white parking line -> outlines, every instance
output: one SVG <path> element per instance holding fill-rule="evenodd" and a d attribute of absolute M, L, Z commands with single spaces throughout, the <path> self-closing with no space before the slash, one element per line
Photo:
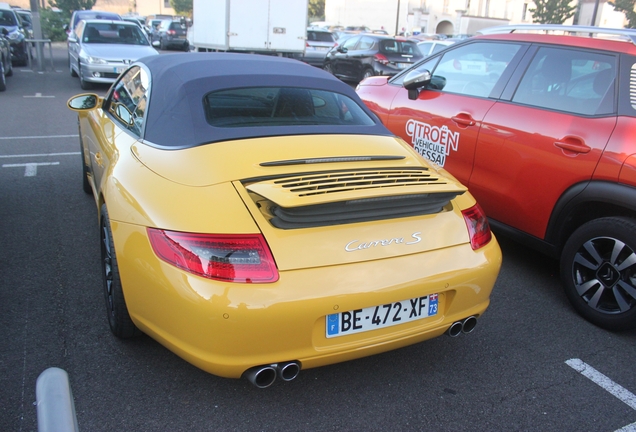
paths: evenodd
<path fill-rule="evenodd" d="M 619 429 L 616 431 L 614 432 L 636 432 L 636 422 L 629 425 L 622 427 L 624 428 Z"/>
<path fill-rule="evenodd" d="M 565 362 L 569 366 L 601 387 L 635 410 L 636 410 L 636 396 L 632 393 L 592 367 L 579 359 L 570 359 Z M 636 423 L 632 423 L 616 431 L 617 432 L 636 432 Z"/>
<path fill-rule="evenodd" d="M 0 137 L 0 140 L 8 140 L 29 139 L 45 139 L 66 138 L 75 138 L 79 137 L 78 133 L 73 135 L 62 135 L 40 136 L 24 136 L 4 137 Z"/>
<path fill-rule="evenodd" d="M 33 157 L 40 157 L 61 156 L 69 156 L 80 155 L 80 152 L 65 152 L 61 153 L 51 153 L 35 154 L 31 154 L 9 155 L 0 155 L 0 158 L 12 158 Z"/>
<path fill-rule="evenodd" d="M 580 373 L 585 376 L 635 410 L 636 410 L 636 396 L 604 375 L 585 363 L 579 359 L 572 359 L 565 361 L 568 365 Z"/>
<path fill-rule="evenodd" d="M 55 96 L 43 96 L 42 93 L 36 93 L 36 94 L 32 96 L 27 96 L 29 95 L 22 96 L 25 98 L 55 98 Z"/>
<path fill-rule="evenodd" d="M 21 167 L 25 167 L 25 171 L 24 176 L 27 177 L 37 176 L 37 166 L 44 166 L 59 165 L 59 162 L 51 162 L 49 163 L 36 163 L 14 164 L 3 164 L 2 167 L 4 168 Z"/>

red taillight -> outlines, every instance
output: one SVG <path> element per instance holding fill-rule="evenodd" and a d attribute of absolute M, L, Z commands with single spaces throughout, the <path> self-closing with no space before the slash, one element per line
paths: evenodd
<path fill-rule="evenodd" d="M 148 228 L 150 242 L 157 256 L 168 263 L 188 272 L 211 279 L 234 282 L 251 283 L 263 283 L 274 282 L 278 280 L 278 273 L 275 262 L 267 244 L 261 234 L 238 234 L 234 235 L 218 234 L 200 234 L 177 232 Z"/>
<path fill-rule="evenodd" d="M 390 62 L 389 61 L 385 55 L 378 53 L 374 55 L 375 62 L 376 61 L 384 65 L 386 65 Z"/>
<path fill-rule="evenodd" d="M 492 237 L 491 231 L 485 215 L 479 204 L 476 204 L 472 207 L 462 211 L 463 216 L 468 229 L 472 249 L 475 250 L 480 248 L 489 243 Z"/>
<path fill-rule="evenodd" d="M 169 30 L 168 29 L 167 34 L 172 35 L 176 35 L 176 31 L 174 30 Z"/>

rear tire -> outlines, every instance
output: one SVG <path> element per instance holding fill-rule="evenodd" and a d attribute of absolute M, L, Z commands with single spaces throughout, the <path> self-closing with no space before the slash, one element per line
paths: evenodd
<path fill-rule="evenodd" d="M 4 61 L 1 57 L 0 60 L 0 92 L 2 92 L 6 90 L 6 77 L 5 72 Z"/>
<path fill-rule="evenodd" d="M 370 68 L 365 68 L 362 73 L 360 81 L 361 81 L 372 76 L 375 76 L 375 72 Z"/>
<path fill-rule="evenodd" d="M 129 338 L 143 334 L 132 321 L 129 315 L 120 279 L 110 224 L 105 203 L 101 208 L 101 215 L 100 232 L 103 282 L 103 286 L 109 325 L 112 333 L 119 338 Z"/>
<path fill-rule="evenodd" d="M 324 70 L 329 73 L 333 75 L 334 75 L 333 66 L 329 63 L 325 63 L 323 67 L 323 71 Z"/>
<path fill-rule="evenodd" d="M 636 220 L 626 217 L 607 217 L 590 221 L 575 231 L 566 243 L 561 256 L 561 273 L 566 295 L 578 313 L 597 326 L 613 331 L 627 330 L 636 328 Z"/>
<path fill-rule="evenodd" d="M 83 191 L 87 194 L 93 195 L 93 191 L 88 178 L 89 171 L 88 167 L 85 161 L 85 153 L 82 139 L 81 138 L 81 130 L 80 132 L 80 142 L 81 156 L 83 176 Z"/>

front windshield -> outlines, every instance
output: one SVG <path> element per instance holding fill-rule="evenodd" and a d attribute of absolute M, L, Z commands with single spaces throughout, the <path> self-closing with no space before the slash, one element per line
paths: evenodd
<path fill-rule="evenodd" d="M 137 25 L 108 23 L 87 23 L 81 42 L 89 44 L 114 44 L 137 45 L 149 45 L 148 40 Z"/>
<path fill-rule="evenodd" d="M 12 11 L 6 10 L 0 10 L 0 26 L 14 26 L 18 25 L 14 14 Z"/>
<path fill-rule="evenodd" d="M 336 126 L 343 125 L 370 126 L 376 124 L 354 100 L 342 94 L 323 90 L 293 87 L 252 87 L 217 91 L 207 94 L 204 99 L 204 106 L 208 123 L 213 126 L 220 127 L 277 126 L 329 125 Z"/>

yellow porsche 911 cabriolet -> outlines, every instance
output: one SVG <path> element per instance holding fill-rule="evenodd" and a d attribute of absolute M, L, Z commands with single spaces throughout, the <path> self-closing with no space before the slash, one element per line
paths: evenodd
<path fill-rule="evenodd" d="M 110 330 L 123 339 L 144 332 L 189 362 L 210 373 L 229 378 L 245 377 L 258 387 L 268 387 L 278 378 L 289 382 L 302 370 L 393 350 L 447 333 L 452 336 L 471 332 L 486 308 L 501 265 L 501 252 L 482 211 L 466 188 L 440 167 L 426 161 L 407 144 L 387 130 L 350 87 L 324 71 L 290 59 L 245 54 L 193 53 L 152 56 L 135 62 L 120 76 L 103 98 L 91 93 L 71 97 L 67 106 L 78 112 L 84 191 L 95 196 L 100 224 L 104 290 Z"/>

